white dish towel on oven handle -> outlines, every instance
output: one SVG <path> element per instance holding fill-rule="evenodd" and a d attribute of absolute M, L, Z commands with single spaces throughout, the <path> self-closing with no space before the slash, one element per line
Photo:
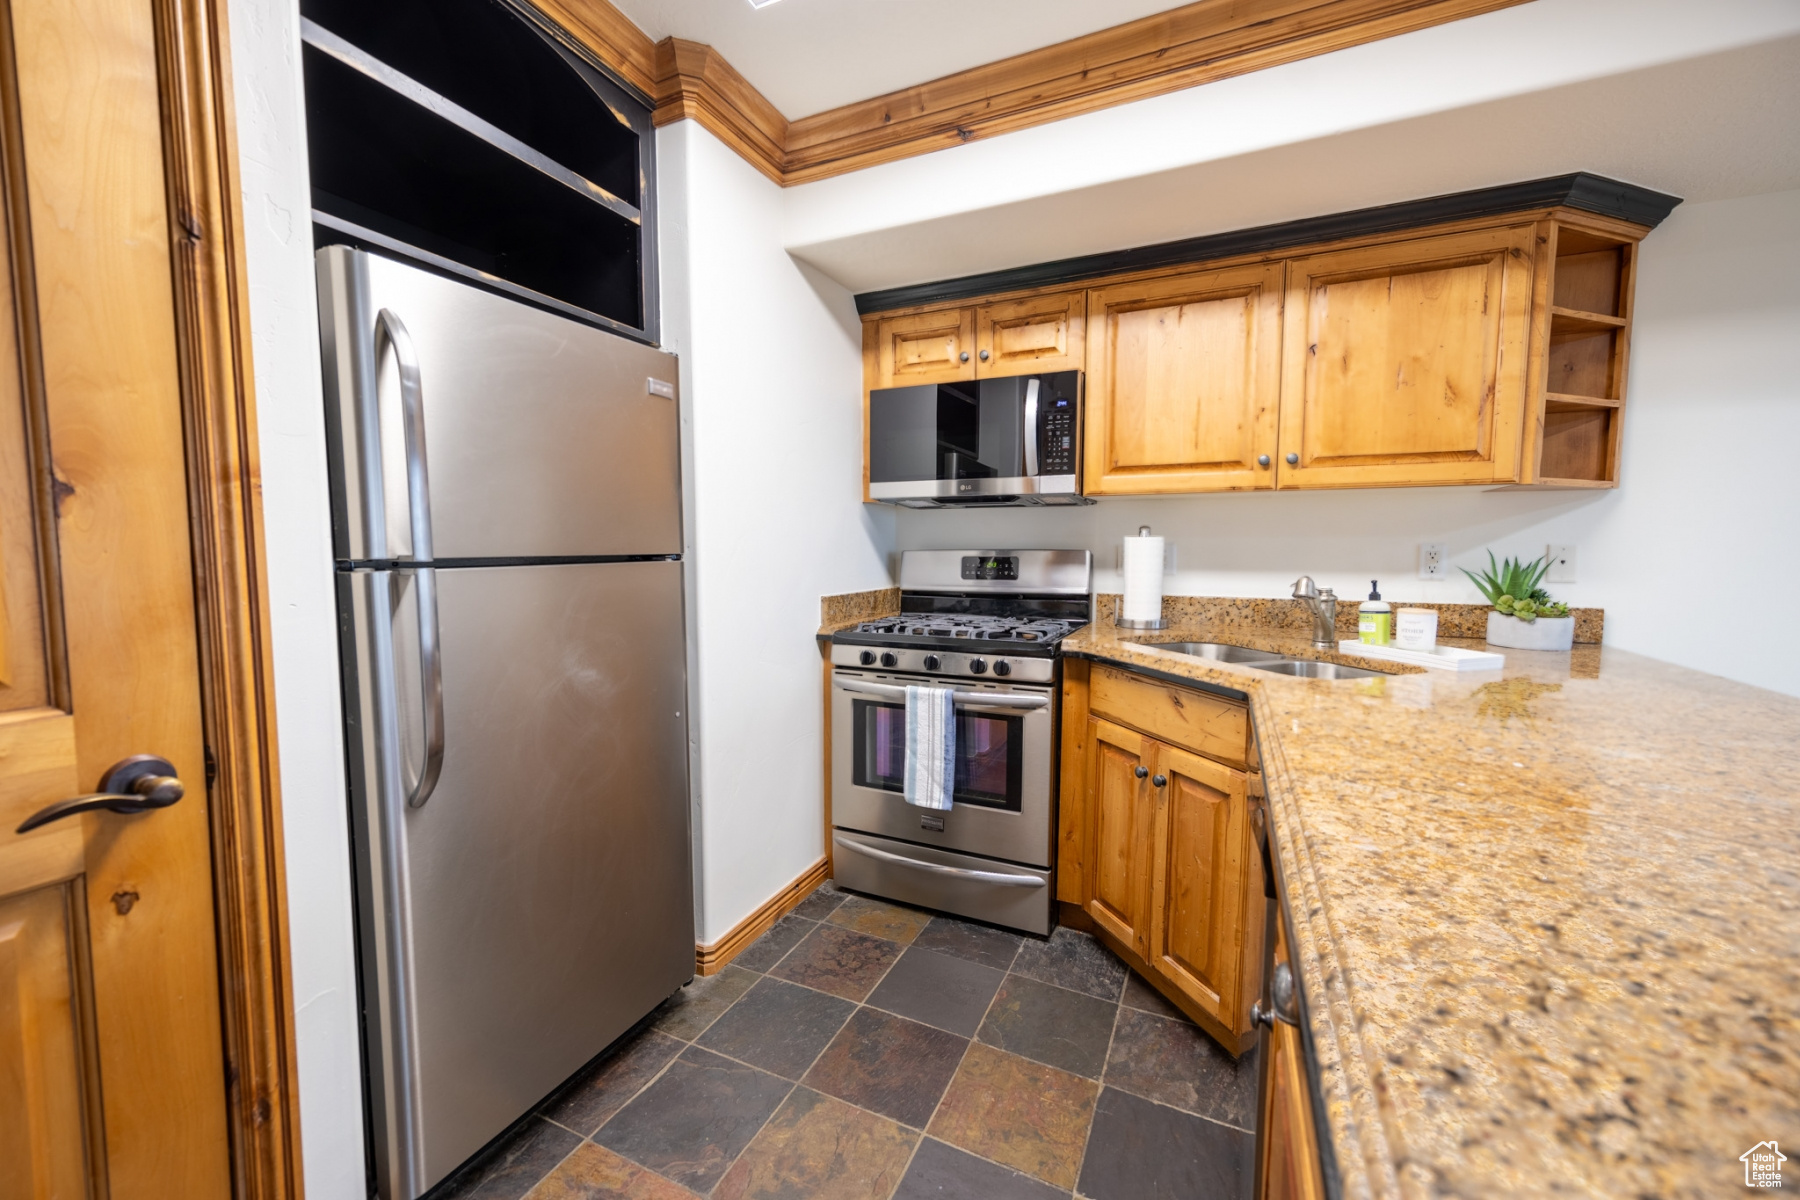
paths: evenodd
<path fill-rule="evenodd" d="M 955 725 L 954 692 L 947 688 L 910 685 L 906 689 L 906 717 L 904 797 L 909 804 L 936 810 L 952 809 L 955 777 Z"/>

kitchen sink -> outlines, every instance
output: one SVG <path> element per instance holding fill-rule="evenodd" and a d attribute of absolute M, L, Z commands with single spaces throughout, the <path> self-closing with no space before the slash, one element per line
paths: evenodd
<path fill-rule="evenodd" d="M 1283 659 L 1246 663 L 1252 668 L 1301 678 L 1324 679 L 1350 679 L 1383 677 L 1385 673 L 1326 661 Z"/>
<path fill-rule="evenodd" d="M 1175 652 L 1215 661 L 1248 664 L 1282 661 L 1284 657 L 1278 653 L 1258 650 L 1234 645 L 1205 642 L 1180 642 L 1176 643 L 1132 643 L 1141 646 Z"/>

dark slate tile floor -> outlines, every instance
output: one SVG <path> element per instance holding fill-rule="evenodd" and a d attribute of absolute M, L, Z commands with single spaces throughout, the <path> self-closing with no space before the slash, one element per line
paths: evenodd
<path fill-rule="evenodd" d="M 1092 938 L 1068 928 L 1042 940 L 837 890 L 828 882 L 717 975 L 695 980 L 511 1132 L 434 1192 L 429 1200 L 950 1200 L 1226 1200 L 1247 1194 L 1251 1183 L 1256 1056 L 1235 1061 Z"/>

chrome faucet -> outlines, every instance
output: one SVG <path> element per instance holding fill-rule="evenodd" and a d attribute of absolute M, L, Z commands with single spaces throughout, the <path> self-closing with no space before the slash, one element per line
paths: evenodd
<path fill-rule="evenodd" d="M 1313 617 L 1313 643 L 1316 648 L 1332 649 L 1336 647 L 1336 625 L 1338 600 L 1331 588 L 1319 589 L 1310 576 L 1303 576 L 1295 582 L 1292 596 L 1305 602 Z"/>

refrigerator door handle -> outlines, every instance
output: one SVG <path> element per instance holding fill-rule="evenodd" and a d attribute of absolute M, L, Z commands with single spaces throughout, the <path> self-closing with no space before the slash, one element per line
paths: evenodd
<path fill-rule="evenodd" d="M 382 308 L 376 322 L 376 353 L 379 358 L 384 341 L 394 352 L 400 384 L 413 563 L 429 564 L 433 557 L 429 485 L 422 394 L 422 377 L 418 357 L 405 323 L 390 309 Z M 406 802 L 410 808 L 422 807 L 433 793 L 441 773 L 445 749 L 443 688 L 435 571 L 430 565 L 412 566 L 404 562 L 398 566 L 413 576 L 418 607 L 422 706 L 424 725 L 424 763 Z"/>
<path fill-rule="evenodd" d="M 419 620 L 419 653 L 424 733 L 424 760 L 417 780 L 408 794 L 407 803 L 410 808 L 422 808 L 434 791 L 440 776 L 445 752 L 444 703 L 435 569 L 430 567 L 410 567 L 402 563 L 398 569 L 413 577 Z"/>

